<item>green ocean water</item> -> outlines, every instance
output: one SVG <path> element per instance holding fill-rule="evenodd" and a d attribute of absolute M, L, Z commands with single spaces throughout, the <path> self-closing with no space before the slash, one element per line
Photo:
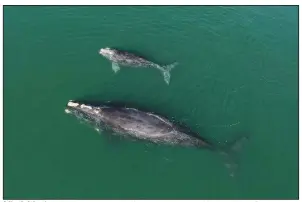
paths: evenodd
<path fill-rule="evenodd" d="M 220 199 L 298 199 L 298 7 L 290 6 L 185 6 L 150 6 L 146 7 L 126 6 L 38 6 L 34 7 L 4 6 L 4 183 L 4 199 Z M 153 145 L 137 142 L 104 138 L 93 129 L 63 112 L 68 100 L 80 98 L 107 101 L 123 101 L 135 104 L 183 122 L 201 135 L 217 143 L 232 139 L 238 134 L 249 134 L 250 138 L 243 146 L 239 154 L 239 167 L 235 177 L 230 177 L 220 154 L 203 150 Z M 110 62 L 98 54 L 98 50 L 104 47 L 113 47 L 138 53 L 157 63 L 168 64 L 176 61 L 180 64 L 172 70 L 170 86 L 165 84 L 162 74 L 157 69 L 123 69 L 117 74 L 113 73 Z"/>

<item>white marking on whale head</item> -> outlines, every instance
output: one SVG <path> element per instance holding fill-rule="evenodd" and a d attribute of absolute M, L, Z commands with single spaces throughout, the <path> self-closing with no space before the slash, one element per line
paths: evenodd
<path fill-rule="evenodd" d="M 101 48 L 99 52 L 99 54 L 103 55 L 104 56 L 110 56 L 114 54 L 114 50 L 113 50 L 109 48 Z"/>
<path fill-rule="evenodd" d="M 69 114 L 70 112 L 71 114 L 71 111 L 67 109 L 65 109 L 65 113 Z"/>
<path fill-rule="evenodd" d="M 83 108 L 92 109 L 92 107 L 82 104 L 80 107 Z"/>
<path fill-rule="evenodd" d="M 74 102 L 71 100 L 70 100 L 67 105 L 67 106 L 72 107 L 77 107 L 79 104 L 75 102 Z"/>

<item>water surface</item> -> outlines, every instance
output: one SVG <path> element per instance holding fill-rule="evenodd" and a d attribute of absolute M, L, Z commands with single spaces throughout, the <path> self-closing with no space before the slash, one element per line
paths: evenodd
<path fill-rule="evenodd" d="M 56 198 L 67 199 L 257 199 L 298 199 L 298 11 L 298 7 L 266 6 L 262 7 L 242 6 L 158 7 L 87 6 L 11 7 L 5 6 L 4 12 L 4 199 L 29 199 Z M 200 150 L 148 145 L 137 142 L 118 141 L 106 138 L 63 112 L 68 100 L 78 98 L 125 101 L 131 102 L 183 122 L 201 135 L 216 142 L 228 140 L 241 133 L 250 133 L 250 138 L 240 153 L 240 168 L 235 177 L 230 177 L 222 159 L 218 154 Z M 160 72 L 154 69 L 122 69 L 118 74 L 114 74 L 108 61 L 97 54 L 99 49 L 108 46 L 136 52 L 157 63 L 168 64 L 177 61 L 180 65 L 172 70 L 170 86 L 166 85 Z"/>

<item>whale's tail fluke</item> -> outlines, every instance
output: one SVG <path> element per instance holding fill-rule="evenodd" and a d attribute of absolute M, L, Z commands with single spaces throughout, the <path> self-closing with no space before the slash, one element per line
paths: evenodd
<path fill-rule="evenodd" d="M 177 65 L 179 64 L 176 62 L 174 63 L 169 65 L 163 66 L 160 67 L 161 72 L 162 71 L 164 78 L 165 82 L 169 85 L 170 81 L 170 76 L 171 78 L 170 71 Z"/>
<path fill-rule="evenodd" d="M 240 137 L 236 139 L 237 140 L 228 143 L 222 148 L 221 149 L 221 153 L 225 158 L 225 165 L 229 171 L 230 172 L 230 176 L 234 176 L 236 171 L 238 167 L 238 155 L 241 150 L 244 143 L 248 140 L 248 136 L 240 136 Z"/>

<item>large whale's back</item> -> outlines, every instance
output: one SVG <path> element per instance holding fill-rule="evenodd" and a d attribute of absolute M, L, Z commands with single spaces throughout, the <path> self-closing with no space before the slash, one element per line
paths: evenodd
<path fill-rule="evenodd" d="M 173 125 L 166 120 L 153 114 L 140 111 L 130 108 L 102 108 L 102 114 L 110 124 L 120 128 L 127 132 L 133 133 L 142 136 L 151 137 L 164 136 L 169 133 L 173 130 Z"/>

